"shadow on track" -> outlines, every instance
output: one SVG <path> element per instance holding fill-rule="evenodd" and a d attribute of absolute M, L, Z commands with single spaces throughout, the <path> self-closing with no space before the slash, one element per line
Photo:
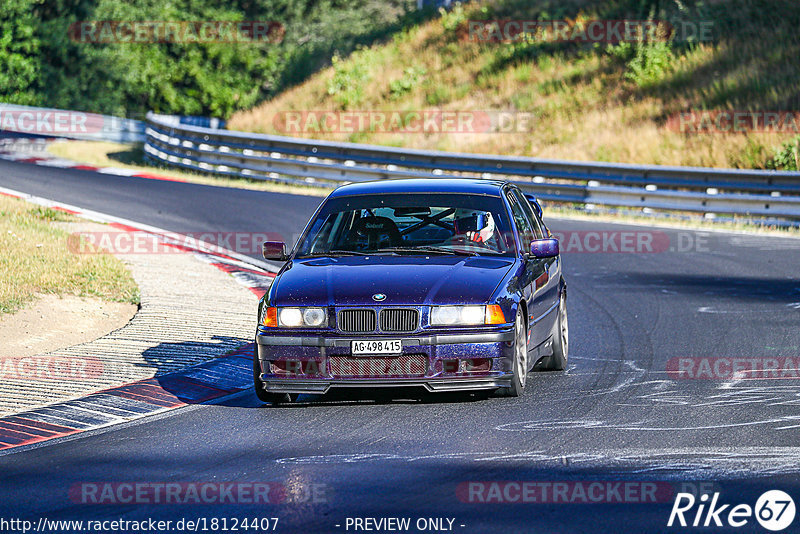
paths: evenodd
<path fill-rule="evenodd" d="M 422 388 L 398 388 L 384 389 L 354 388 L 333 390 L 323 395 L 304 394 L 299 396 L 295 402 L 275 405 L 264 403 L 256 399 L 255 394 L 242 396 L 220 403 L 218 405 L 241 408 L 284 409 L 300 409 L 319 406 L 332 407 L 336 406 L 403 405 L 438 404 L 459 404 L 486 401 L 491 396 L 491 392 L 459 393 L 430 393 Z"/>
<path fill-rule="evenodd" d="M 248 379 L 251 375 L 250 359 L 242 357 L 237 350 L 248 344 L 246 339 L 227 336 L 214 336 L 208 341 L 163 342 L 144 351 L 142 355 L 146 363 L 136 365 L 155 371 L 155 376 L 152 380 L 167 393 L 186 404 L 202 404 L 224 395 L 238 391 L 251 383 Z M 216 360 L 221 356 L 225 356 L 224 360 Z"/>
<path fill-rule="evenodd" d="M 752 301 L 771 301 L 791 303 L 800 300 L 800 279 L 774 278 L 758 278 L 729 276 L 676 274 L 668 275 L 655 275 L 636 272 L 616 273 L 615 276 L 625 275 L 625 284 L 658 285 L 663 285 L 674 291 L 684 294 L 703 296 L 711 296 Z"/>
<path fill-rule="evenodd" d="M 292 403 L 271 404 L 259 401 L 252 390 L 252 356 L 253 344 L 241 338 L 214 336 L 210 342 L 189 341 L 173 343 L 162 343 L 145 351 L 143 355 L 148 364 L 138 364 L 157 371 L 153 379 L 163 390 L 186 404 L 203 404 L 211 402 L 219 406 L 242 408 L 306 408 L 316 406 L 339 406 L 457 404 L 481 402 L 496 396 L 493 390 L 469 392 L 430 392 L 421 387 L 402 387 L 382 388 L 376 387 L 334 388 L 325 394 L 302 394 Z M 241 392 L 246 387 L 250 394 L 243 393 L 221 402 L 212 402 L 222 397 Z M 530 375 L 564 374 L 532 371 Z M 502 399 L 506 404 L 510 399 Z"/>

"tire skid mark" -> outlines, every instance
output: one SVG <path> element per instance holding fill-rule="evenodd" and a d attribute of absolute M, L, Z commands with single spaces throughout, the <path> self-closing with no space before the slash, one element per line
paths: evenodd
<path fill-rule="evenodd" d="M 751 478 L 755 475 L 775 475 L 800 472 L 800 447 L 680 447 L 667 450 L 659 449 L 606 449 L 590 452 L 547 451 L 538 449 L 512 452 L 504 451 L 483 451 L 440 453 L 423 455 L 388 453 L 360 453 L 287 457 L 274 460 L 279 465 L 341 465 L 367 463 L 409 463 L 429 461 L 467 461 L 477 463 L 519 463 L 527 468 L 562 467 L 566 464 L 579 469 L 591 469 L 602 467 L 604 473 L 610 475 L 631 476 L 645 473 L 658 475 L 662 478 L 675 478 L 683 480 L 688 476 L 706 477 Z"/>

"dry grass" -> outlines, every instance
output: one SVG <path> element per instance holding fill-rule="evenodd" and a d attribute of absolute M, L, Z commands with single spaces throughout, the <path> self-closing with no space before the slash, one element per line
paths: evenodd
<path fill-rule="evenodd" d="M 139 290 L 130 273 L 122 261 L 109 254 L 78 255 L 71 252 L 68 246 L 68 232 L 58 227 L 56 222 L 77 220 L 62 212 L 34 205 L 6 196 L 0 196 L 0 248 L 4 252 L 0 256 L 0 314 L 13 313 L 35 298 L 37 294 L 92 296 L 111 301 L 139 303 Z"/>
<path fill-rule="evenodd" d="M 630 79 L 628 65 L 604 46 L 537 43 L 527 46 L 469 42 L 446 28 L 447 17 L 407 29 L 387 43 L 359 50 L 298 86 L 249 111 L 236 113 L 229 122 L 230 129 L 278 134 L 275 118 L 283 112 L 298 110 L 502 110 L 534 114 L 534 128 L 518 133 L 393 134 L 389 133 L 306 133 L 305 137 L 419 148 L 532 156 L 546 158 L 715 167 L 764 168 L 780 144 L 792 138 L 793 134 L 767 133 L 696 135 L 674 132 L 665 126 L 667 116 L 689 109 L 775 110 L 796 108 L 800 83 L 800 42 L 795 23 L 800 17 L 800 6 L 784 0 L 736 0 L 726 8 L 724 3 L 712 1 L 699 16 L 715 16 L 724 12 L 728 18 L 715 20 L 716 42 L 679 46 L 670 52 L 668 69 L 643 82 Z M 462 18 L 535 18 L 561 12 L 561 16 L 613 17 L 622 2 L 497 1 L 474 2 Z M 401 97 L 391 91 L 392 83 L 402 79 L 409 68 L 424 72 Z M 336 79 L 344 80 L 352 90 L 329 91 Z M 481 8 L 489 9 L 489 16 L 482 15 Z"/>

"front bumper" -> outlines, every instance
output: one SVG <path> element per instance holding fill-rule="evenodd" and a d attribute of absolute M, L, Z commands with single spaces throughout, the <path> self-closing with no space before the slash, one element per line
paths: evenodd
<path fill-rule="evenodd" d="M 448 391 L 472 391 L 502 388 L 511 386 L 514 331 L 512 327 L 494 331 L 477 333 L 469 332 L 459 333 L 392 336 L 331 337 L 315 335 L 258 334 L 256 338 L 258 357 L 263 371 L 260 376 L 266 390 L 275 393 L 301 393 L 324 394 L 332 388 L 353 387 L 365 388 L 380 387 L 421 387 L 431 392 Z M 424 375 L 388 377 L 334 376 L 328 363 L 330 357 L 369 358 L 374 356 L 351 356 L 351 341 L 367 339 L 400 339 L 402 343 L 402 356 L 424 356 L 428 364 Z M 322 362 L 314 376 L 305 376 L 301 372 L 289 376 L 271 373 L 271 363 L 288 360 L 307 362 Z M 448 372 L 444 361 L 486 359 L 492 363 L 488 370 L 475 372 Z"/>

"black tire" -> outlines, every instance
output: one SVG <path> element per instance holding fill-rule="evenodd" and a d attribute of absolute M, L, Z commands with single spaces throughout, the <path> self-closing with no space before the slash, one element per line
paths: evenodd
<path fill-rule="evenodd" d="M 268 392 L 264 389 L 264 385 L 260 378 L 260 373 L 261 371 L 256 348 L 254 353 L 253 362 L 253 372 L 255 393 L 259 400 L 272 404 L 279 404 L 290 403 L 297 399 L 298 394 L 276 393 L 272 393 Z"/>
<path fill-rule="evenodd" d="M 515 322 L 515 336 L 513 349 L 514 355 L 512 364 L 513 374 L 511 382 L 511 387 L 498 389 L 498 395 L 505 397 L 517 397 L 522 395 L 526 384 L 529 367 L 527 345 L 527 326 L 520 308 L 518 311 Z"/>
<path fill-rule="evenodd" d="M 559 303 L 558 316 L 553 334 L 553 354 L 551 358 L 551 365 L 548 367 L 552 370 L 564 370 L 568 362 L 569 338 L 568 320 L 566 304 L 566 293 L 562 291 Z"/>

